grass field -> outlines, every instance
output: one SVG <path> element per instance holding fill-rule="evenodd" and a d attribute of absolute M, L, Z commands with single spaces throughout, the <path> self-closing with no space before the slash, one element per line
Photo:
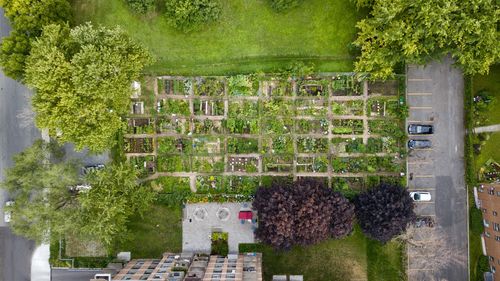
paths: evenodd
<path fill-rule="evenodd" d="M 500 124 L 500 112 L 499 108 L 500 104 L 500 65 L 496 65 L 491 67 L 489 75 L 482 76 L 475 76 L 473 81 L 474 93 L 484 90 L 488 91 L 496 99 L 496 103 L 492 106 L 490 106 L 490 110 L 486 113 L 489 117 L 486 125 L 496 124 Z M 491 134 L 489 139 L 481 149 L 481 154 L 476 159 L 476 167 L 478 168 L 482 166 L 485 162 L 491 158 L 495 159 L 496 161 L 500 161 L 500 149 L 498 149 L 500 142 L 500 132 L 496 132 Z"/>
<path fill-rule="evenodd" d="M 304 280 L 312 281 L 361 280 L 377 281 L 394 280 L 405 280 L 402 255 L 404 250 L 396 243 L 389 243 L 383 247 L 380 243 L 367 239 L 357 227 L 353 235 L 341 240 L 331 240 L 315 245 L 307 247 L 296 247 L 287 252 L 275 252 L 272 248 L 258 244 L 240 245 L 240 251 L 259 251 L 263 253 L 264 280 L 270 280 L 272 275 L 279 274 L 295 274 L 304 275 Z"/>
<path fill-rule="evenodd" d="M 489 116 L 488 121 L 486 125 L 496 124 L 500 124 L 500 112 L 499 108 L 500 104 L 500 63 L 491 67 L 488 75 L 478 75 L 473 78 L 474 93 L 484 90 L 488 91 L 490 94 L 496 98 L 496 104 L 493 106 L 491 106 L 489 112 L 487 113 Z"/>
<path fill-rule="evenodd" d="M 73 0 L 74 15 L 76 23 L 91 21 L 109 26 L 120 25 L 133 37 L 141 42 L 151 50 L 158 61 L 147 70 L 159 74 L 214 75 L 278 70 L 297 60 L 315 64 L 317 69 L 323 71 L 351 71 L 353 58 L 348 53 L 348 45 L 354 38 L 356 32 L 355 25 L 362 13 L 358 12 L 351 0 L 307 0 L 302 5 L 283 14 L 279 14 L 273 11 L 266 0 L 221 0 L 222 13 L 219 21 L 205 27 L 201 30 L 186 34 L 171 28 L 160 10 L 155 14 L 140 17 L 130 12 L 123 0 Z"/>
<path fill-rule="evenodd" d="M 176 208 L 171 208 L 160 205 L 153 205 L 149 211 L 141 218 L 140 216 L 132 217 L 128 226 L 131 234 L 127 240 L 120 243 L 114 252 L 124 251 L 128 251 L 132 252 L 132 258 L 160 258 L 164 252 L 172 252 L 176 253 L 182 251 L 182 211 L 180 207 Z"/>

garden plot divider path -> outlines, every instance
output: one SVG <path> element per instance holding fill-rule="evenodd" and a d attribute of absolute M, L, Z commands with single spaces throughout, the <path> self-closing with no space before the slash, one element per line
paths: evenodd
<path fill-rule="evenodd" d="M 359 82 L 363 91 L 353 95 L 335 95 L 331 85 L 332 77 L 314 77 L 330 82 L 314 95 L 304 95 L 304 90 L 299 89 L 298 80 L 287 80 L 291 89 L 291 93 L 277 96 L 273 94 L 279 82 L 274 80 L 260 81 L 256 95 L 231 95 L 227 80 L 222 77 L 209 77 L 223 81 L 223 94 L 216 96 L 195 95 L 196 83 L 205 78 L 170 76 L 157 77 L 154 86 L 154 110 L 150 113 L 130 118 L 153 118 L 154 131 L 146 133 L 126 134 L 125 139 L 152 139 L 153 145 L 152 152 L 126 153 L 127 158 L 152 156 L 156 161 L 163 157 L 178 157 L 190 163 L 189 169 L 178 171 L 157 171 L 148 176 L 145 180 L 166 176 L 190 178 L 191 190 L 196 192 L 196 177 L 217 175 L 226 176 L 290 176 L 296 179 L 302 177 L 321 177 L 327 179 L 330 187 L 334 178 L 365 178 L 374 175 L 378 176 L 399 177 L 404 170 L 371 172 L 363 171 L 352 172 L 347 170 L 335 171 L 332 161 L 333 157 L 357 158 L 366 157 L 392 157 L 394 161 L 403 164 L 405 160 L 397 151 L 367 153 L 338 151 L 333 140 L 344 139 L 350 141 L 361 140 L 363 145 L 367 145 L 370 138 L 381 138 L 380 134 L 370 133 L 369 120 L 384 120 L 384 117 L 368 116 L 369 99 L 383 96 L 381 94 L 369 93 L 367 80 Z M 202 157 L 223 159 L 223 168 L 215 169 L 217 163 L 209 162 L 208 166 L 213 166 L 215 170 L 205 171 L 194 171 L 193 162 Z M 333 103 L 339 104 L 362 101 L 362 114 L 345 113 L 341 114 L 332 111 Z M 239 133 L 231 133 L 227 126 L 230 119 L 257 122 L 257 133 L 247 128 Z M 228 141 L 257 140 L 257 151 L 243 152 L 230 151 Z M 191 79 L 194 85 L 182 94 L 176 94 L 172 88 L 168 88 L 168 93 L 160 91 L 159 83 L 172 82 L 168 85 Z M 160 118 L 175 120 L 175 124 L 188 124 L 185 132 L 177 129 L 166 132 L 160 132 L 158 122 Z M 177 149 L 182 152 L 160 153 L 159 148 L 161 141 L 167 137 L 177 141 Z M 273 145 L 276 138 L 292 139 L 291 151 L 276 153 Z M 203 133 L 196 133 L 196 122 L 213 124 L 217 122 L 226 123 L 226 128 L 222 124 L 219 132 L 213 132 L 213 128 Z M 351 132 L 335 133 L 335 126 L 347 127 L 342 122 L 353 122 L 358 120 L 362 122 L 362 130 L 354 131 L 355 123 Z M 275 133 L 264 127 L 277 120 L 285 124 L 290 119 L 292 127 L 283 125 L 285 133 Z M 235 169 L 230 160 L 246 162 L 240 159 L 255 159 L 255 168 Z M 220 148 L 210 152 L 210 146 L 202 153 L 184 153 L 184 149 L 194 150 L 198 141 L 203 145 L 207 144 Z M 276 101 L 279 111 L 281 106 L 285 106 L 285 112 L 269 116 L 264 107 Z M 223 113 L 216 115 L 200 115 L 198 109 L 204 113 L 215 110 L 213 105 L 223 102 Z M 168 112 L 175 106 L 180 108 L 179 104 L 183 106 L 182 112 Z M 304 131 L 298 127 L 310 123 L 312 129 Z M 278 157 L 274 163 L 264 163 L 266 158 Z M 300 87 L 319 87 L 311 78 L 311 85 L 305 84 Z M 256 115 L 251 115 L 250 110 L 246 110 L 245 106 L 256 108 Z M 321 168 L 313 168 L 317 159 L 322 159 L 320 164 Z M 322 125 L 314 127 L 318 122 L 322 124 L 327 123 L 327 133 Z M 216 143 L 202 142 L 207 139 L 217 139 Z M 293 157 L 292 162 L 284 160 L 287 155 Z M 181 138 L 189 144 L 180 143 Z M 335 120 L 343 125 L 336 125 Z M 306 168 L 297 169 L 302 166 Z"/>

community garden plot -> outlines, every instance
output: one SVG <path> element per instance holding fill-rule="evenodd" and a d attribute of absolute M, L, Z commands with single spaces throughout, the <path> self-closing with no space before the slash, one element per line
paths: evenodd
<path fill-rule="evenodd" d="M 190 179 L 191 190 L 225 190 L 236 182 L 244 182 L 245 186 L 258 183 L 273 177 L 309 177 L 322 178 L 335 188 L 342 190 L 348 188 L 360 190 L 384 177 L 391 177 L 399 181 L 405 170 L 404 142 L 405 138 L 403 123 L 406 108 L 400 83 L 403 79 L 392 81 L 386 86 L 381 82 L 366 82 L 363 76 L 350 73 L 330 75 L 320 75 L 299 79 L 268 76 L 242 75 L 227 77 L 157 77 L 155 88 L 155 100 L 146 111 L 154 114 L 135 115 L 129 119 L 124 142 L 126 155 L 138 169 L 142 177 L 180 177 Z"/>

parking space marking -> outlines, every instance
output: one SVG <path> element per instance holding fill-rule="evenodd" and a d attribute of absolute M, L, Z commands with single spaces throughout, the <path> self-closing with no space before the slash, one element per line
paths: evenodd
<path fill-rule="evenodd" d="M 409 96 L 431 96 L 432 94 L 433 93 L 427 92 L 411 92 L 410 94 L 410 92 L 406 94 Z"/>
<path fill-rule="evenodd" d="M 406 80 L 411 81 L 432 81 L 432 78 L 409 78 Z"/>
<path fill-rule="evenodd" d="M 413 107 L 409 107 L 409 110 L 432 110 L 432 106 L 415 106 Z"/>
<path fill-rule="evenodd" d="M 435 177 L 435 175 L 413 175 L 414 178 L 431 178 Z"/>
<path fill-rule="evenodd" d="M 426 164 L 433 164 L 433 162 L 431 161 L 415 161 L 411 162 L 408 162 L 409 165 L 413 165 Z"/>
<path fill-rule="evenodd" d="M 413 191 L 419 191 L 417 190 L 428 191 L 433 191 L 437 188 L 433 187 L 417 187 L 419 188 L 412 186 L 410 186 L 409 189 Z"/>
<path fill-rule="evenodd" d="M 407 123 L 429 123 L 431 124 L 435 121 L 427 120 L 407 120 Z"/>

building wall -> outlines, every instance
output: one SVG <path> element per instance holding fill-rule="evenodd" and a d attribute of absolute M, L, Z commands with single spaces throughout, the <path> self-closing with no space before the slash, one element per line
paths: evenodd
<path fill-rule="evenodd" d="M 161 260 L 146 259 L 134 260 L 130 261 L 117 275 L 113 277 L 113 280 L 122 280 L 143 281 L 141 280 L 155 281 L 174 280 L 179 281 L 183 280 L 210 281 L 216 280 L 221 281 L 262 281 L 262 253 L 255 253 L 232 255 L 225 257 L 213 255 L 209 257 L 208 256 L 188 255 L 165 253 Z M 174 277 L 168 275 L 182 273 L 175 270 L 183 267 L 188 274 Z"/>
<path fill-rule="evenodd" d="M 489 258 L 490 267 L 495 276 L 495 280 L 500 280 L 500 274 L 495 272 L 500 270 L 500 184 L 482 184 L 477 190 L 478 197 L 483 218 L 484 231 L 482 235 L 485 243 L 486 253 Z"/>

